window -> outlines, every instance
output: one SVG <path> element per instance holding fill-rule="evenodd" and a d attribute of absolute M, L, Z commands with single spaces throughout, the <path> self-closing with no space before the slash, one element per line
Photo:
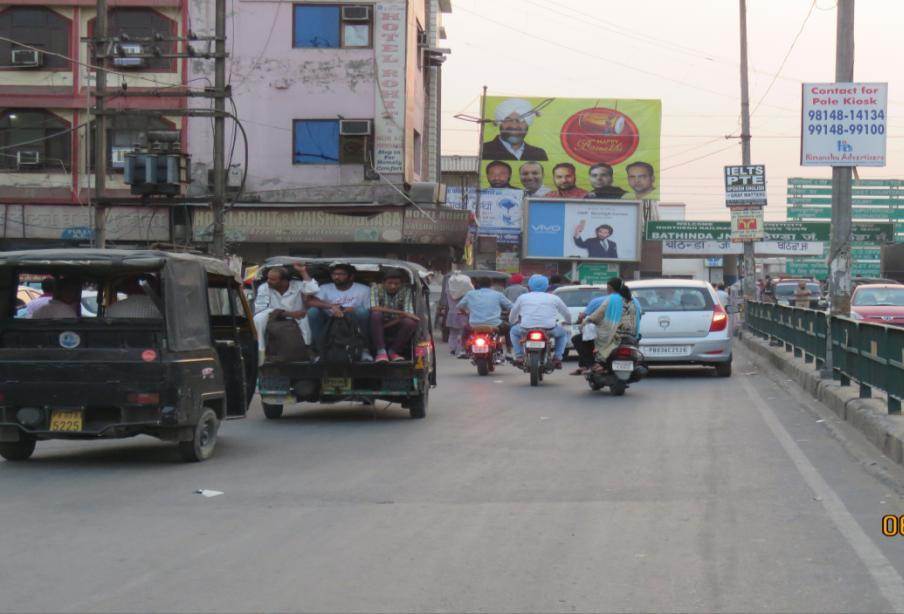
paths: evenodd
<path fill-rule="evenodd" d="M 172 39 L 176 34 L 176 23 L 155 10 L 144 8 L 112 8 L 109 12 L 109 32 L 112 37 L 120 37 L 124 35 L 133 39 L 144 39 L 158 37 Z M 172 58 L 145 58 L 144 70 L 174 72 L 176 68 L 176 60 Z M 150 42 L 142 42 L 143 52 L 148 53 L 159 52 L 165 54 L 176 53 L 176 41 L 168 40 Z M 93 35 L 94 21 L 89 22 L 89 36 Z"/>
<path fill-rule="evenodd" d="M 68 171 L 71 157 L 71 140 L 70 123 L 49 112 L 42 110 L 30 110 L 8 109 L 0 113 L 0 169 L 19 171 L 39 170 L 44 171 Z"/>
<path fill-rule="evenodd" d="M 646 288 L 632 289 L 632 293 L 639 301 L 644 312 L 679 311 L 700 311 L 713 309 L 713 302 L 707 290 L 695 287 L 658 287 L 656 288 Z"/>
<path fill-rule="evenodd" d="M 421 174 L 423 153 L 422 148 L 422 138 L 420 133 L 415 129 L 413 132 L 413 140 L 414 172 L 417 176 Z"/>
<path fill-rule="evenodd" d="M 121 172 L 123 167 L 122 159 L 125 153 L 134 149 L 134 145 L 147 146 L 147 132 L 151 130 L 174 130 L 175 128 L 170 122 L 156 117 L 133 116 L 121 115 L 107 119 L 107 160 L 108 170 Z M 89 170 L 93 170 L 95 162 L 95 151 L 93 145 L 88 153 Z M 92 121 L 91 128 L 91 144 L 95 143 L 96 135 L 96 124 Z"/>
<path fill-rule="evenodd" d="M 43 7 L 14 6 L 0 12 L 0 36 L 19 41 L 38 48 L 68 56 L 69 51 L 71 22 L 67 19 L 54 11 Z M 11 67 L 13 50 L 23 48 L 7 41 L 0 40 L 0 67 Z M 42 66 L 46 68 L 67 70 L 71 68 L 70 63 L 61 56 L 43 55 Z"/>
<path fill-rule="evenodd" d="M 372 26 L 371 7 L 362 5 L 295 5 L 293 17 L 293 48 L 369 48 L 372 44 L 371 38 Z"/>
<path fill-rule="evenodd" d="M 368 135 L 340 135 L 340 120 L 294 120 L 294 129 L 293 160 L 295 164 L 363 164 L 372 159 L 372 141 Z"/>

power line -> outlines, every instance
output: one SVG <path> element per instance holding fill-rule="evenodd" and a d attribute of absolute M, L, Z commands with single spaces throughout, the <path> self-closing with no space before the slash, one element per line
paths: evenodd
<path fill-rule="evenodd" d="M 667 167 L 660 169 L 660 173 L 692 163 L 718 154 L 722 152 L 726 151 L 735 147 L 735 145 L 731 145 L 687 161 L 683 162 Z"/>

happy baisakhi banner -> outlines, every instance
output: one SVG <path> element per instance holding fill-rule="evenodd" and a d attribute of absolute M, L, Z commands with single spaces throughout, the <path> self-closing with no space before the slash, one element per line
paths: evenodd
<path fill-rule="evenodd" d="M 486 96 L 484 134 L 481 150 L 480 182 L 482 187 L 525 189 L 530 196 L 584 198 L 584 192 L 593 192 L 588 198 L 659 199 L 661 101 L 630 99 L 575 99 L 530 97 Z M 610 164 L 613 171 L 611 181 L 599 175 L 600 169 L 594 170 L 596 186 L 591 183 L 591 168 L 598 163 Z M 560 163 L 570 163 L 576 168 L 573 180 L 568 177 L 568 168 L 560 169 L 557 187 L 553 168 Z M 629 165 L 634 184 L 629 183 Z"/>

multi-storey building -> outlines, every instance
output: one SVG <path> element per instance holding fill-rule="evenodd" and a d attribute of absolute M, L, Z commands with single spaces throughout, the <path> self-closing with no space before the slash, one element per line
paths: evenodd
<path fill-rule="evenodd" d="M 443 60 L 441 14 L 451 10 L 450 0 L 289 1 L 287 2 L 239 1 L 233 4 L 227 28 L 230 59 L 228 72 L 236 114 L 247 134 L 248 154 L 245 158 L 243 139 L 227 132 L 227 154 L 232 163 L 226 229 L 228 249 L 255 263 L 272 254 L 333 256 L 352 255 L 391 255 L 441 266 L 461 252 L 467 231 L 468 213 L 437 206 L 441 64 Z M 210 122 L 192 120 L 193 195 L 208 194 L 212 139 Z M 202 243 L 211 239 L 212 215 L 207 207 L 193 207 L 194 239 Z M 212 30 L 213 4 L 192 3 L 191 21 Z M 193 61 L 190 78 L 213 78 L 211 65 Z M 235 191 L 247 173 L 241 195 Z"/>
<path fill-rule="evenodd" d="M 86 242 L 92 239 L 93 153 L 94 131 L 92 90 L 95 80 L 91 52 L 85 39 L 92 36 L 96 12 L 92 0 L 53 0 L 47 5 L 31 0 L 11 0 L 0 7 L 0 239 L 4 248 Z M 111 96 L 108 107 L 160 109 L 185 106 L 185 98 L 150 96 L 152 91 L 186 84 L 187 60 L 161 57 L 130 58 L 128 53 L 140 50 L 133 43 L 122 42 L 107 78 L 110 91 L 145 92 L 148 96 Z M 159 41 L 145 47 L 144 52 L 174 53 L 179 44 L 175 39 L 188 34 L 188 5 L 182 0 L 121 0 L 112 2 L 109 11 L 109 35 L 121 40 L 155 38 Z M 144 140 L 148 129 L 176 129 L 187 135 L 187 123 L 183 117 L 121 117 L 110 118 L 107 133 L 109 169 L 106 196 L 127 197 L 129 192 L 121 177 L 125 153 Z M 171 209 L 145 206 L 112 207 L 107 214 L 108 239 L 119 244 L 140 245 L 171 240 Z"/>

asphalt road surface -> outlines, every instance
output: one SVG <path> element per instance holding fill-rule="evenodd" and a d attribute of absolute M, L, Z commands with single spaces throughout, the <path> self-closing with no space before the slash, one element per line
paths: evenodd
<path fill-rule="evenodd" d="M 413 422 L 401 408 L 296 405 L 279 421 L 265 421 L 256 402 L 248 420 L 224 424 L 215 458 L 203 464 L 182 465 L 175 448 L 148 438 L 109 442 L 48 442 L 26 463 L 0 463 L 0 611 L 314 611 L 318 612 L 401 611 L 577 612 L 594 611 L 904 611 L 904 538 L 883 538 L 879 521 L 884 514 L 904 514 L 903 473 L 777 372 L 754 368 L 737 345 L 734 377 L 721 380 L 703 369 L 661 373 L 632 387 L 622 399 L 590 391 L 583 380 L 557 371 L 538 388 L 529 388 L 527 376 L 508 367 L 481 379 L 470 364 L 443 356 L 427 419 Z M 211 499 L 195 493 L 199 488 L 224 491 Z"/>

